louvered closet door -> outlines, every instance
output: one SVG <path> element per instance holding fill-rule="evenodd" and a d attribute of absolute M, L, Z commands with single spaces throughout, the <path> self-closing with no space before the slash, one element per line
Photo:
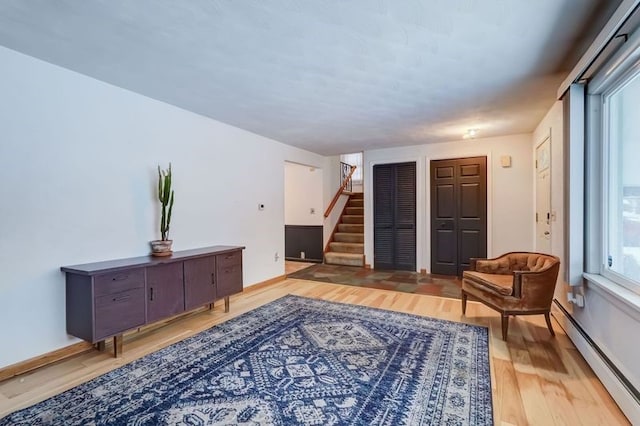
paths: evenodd
<path fill-rule="evenodd" d="M 374 206 L 374 269 L 381 269 L 416 270 L 416 162 L 406 163 L 378 165 L 374 166 L 373 180 Z"/>

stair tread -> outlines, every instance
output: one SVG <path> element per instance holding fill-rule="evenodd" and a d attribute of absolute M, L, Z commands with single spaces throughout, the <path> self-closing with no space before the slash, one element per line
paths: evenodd
<path fill-rule="evenodd" d="M 353 254 L 343 253 L 339 254 L 331 253 L 326 253 L 325 256 L 325 263 L 330 264 L 341 265 L 346 266 L 363 267 L 364 265 L 364 254 Z"/>
<path fill-rule="evenodd" d="M 334 238 L 332 242 L 358 243 L 364 243 L 364 233 L 353 233 L 337 232 L 334 234 Z"/>
<path fill-rule="evenodd" d="M 354 242 L 348 242 L 334 241 L 329 244 L 329 253 L 343 253 L 364 254 L 364 243 Z"/>
<path fill-rule="evenodd" d="M 364 254 L 353 253 L 333 252 L 328 252 L 324 254 L 326 255 L 324 256 L 335 257 L 341 257 L 357 259 L 365 257 L 364 256 Z"/>
<path fill-rule="evenodd" d="M 353 249 L 362 250 L 364 247 L 364 243 L 356 242 L 348 242 L 334 241 L 329 244 L 331 251 L 340 252 Z M 357 253 L 359 251 L 353 251 Z"/>

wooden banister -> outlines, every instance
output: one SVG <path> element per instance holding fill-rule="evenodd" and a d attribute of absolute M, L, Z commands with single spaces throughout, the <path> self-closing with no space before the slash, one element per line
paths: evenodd
<path fill-rule="evenodd" d="M 341 186 L 336 193 L 327 209 L 324 214 L 324 217 L 327 218 L 335 206 L 340 196 L 341 195 L 351 179 L 354 172 L 357 166 L 351 166 L 351 170 L 348 176 L 344 180 Z"/>

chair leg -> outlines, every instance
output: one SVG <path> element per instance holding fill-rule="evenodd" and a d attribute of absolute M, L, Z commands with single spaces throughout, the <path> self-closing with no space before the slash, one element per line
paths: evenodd
<path fill-rule="evenodd" d="M 548 312 L 544 314 L 547 326 L 551 335 L 555 337 L 555 333 L 552 327 L 552 324 L 550 320 L 550 313 Z"/>
<path fill-rule="evenodd" d="M 463 291 L 461 292 L 462 310 L 462 314 L 465 315 L 466 313 L 467 298 L 467 294 Z"/>
<path fill-rule="evenodd" d="M 502 314 L 502 337 L 504 341 L 507 341 L 508 327 L 509 315 L 505 314 Z"/>

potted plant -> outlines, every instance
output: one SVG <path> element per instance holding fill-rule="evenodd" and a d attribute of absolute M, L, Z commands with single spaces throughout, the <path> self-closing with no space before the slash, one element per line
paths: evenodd
<path fill-rule="evenodd" d="M 157 256 L 167 256 L 172 254 L 171 246 L 173 242 L 168 237 L 172 212 L 174 201 L 174 192 L 171 188 L 172 182 L 172 176 L 171 163 L 169 163 L 169 168 L 163 171 L 158 165 L 158 198 L 161 204 L 161 217 L 160 224 L 161 240 L 157 240 L 151 241 L 152 255 Z"/>

